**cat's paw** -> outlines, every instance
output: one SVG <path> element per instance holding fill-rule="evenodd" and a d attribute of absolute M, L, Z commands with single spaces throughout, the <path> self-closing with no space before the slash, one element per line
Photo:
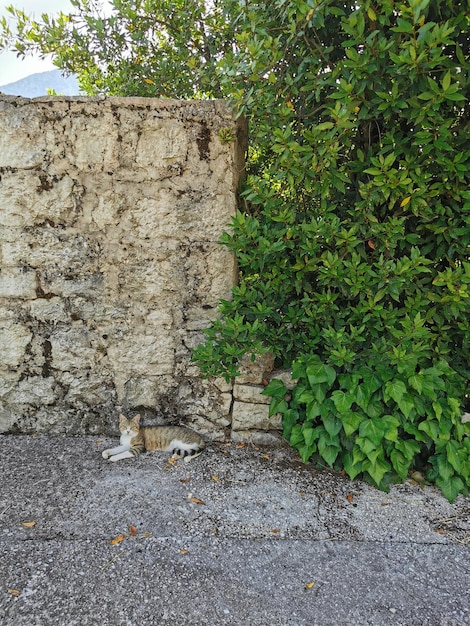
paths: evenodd
<path fill-rule="evenodd" d="M 110 453 L 109 450 L 105 450 L 102 452 L 102 456 L 104 459 L 108 459 L 110 457 Z"/>

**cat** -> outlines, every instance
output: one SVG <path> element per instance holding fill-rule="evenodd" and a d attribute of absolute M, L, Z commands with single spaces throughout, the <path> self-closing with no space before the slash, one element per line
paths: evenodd
<path fill-rule="evenodd" d="M 119 446 L 102 451 L 103 458 L 114 462 L 120 460 L 137 456 L 146 451 L 162 450 L 178 456 L 188 462 L 201 454 L 205 447 L 205 442 L 202 436 L 188 428 L 177 426 L 146 426 L 140 427 L 140 414 L 128 420 L 124 415 L 120 414 L 119 419 L 119 427 L 121 434 Z"/>

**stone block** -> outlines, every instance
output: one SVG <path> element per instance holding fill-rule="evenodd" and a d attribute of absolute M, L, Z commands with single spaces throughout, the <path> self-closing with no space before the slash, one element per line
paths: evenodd
<path fill-rule="evenodd" d="M 31 316 L 38 320 L 55 323 L 68 321 L 69 318 L 65 310 L 65 304 L 63 300 L 58 297 L 54 297 L 47 299 L 39 298 L 31 301 L 30 308 Z"/>
<path fill-rule="evenodd" d="M 231 406 L 232 406 L 233 397 L 231 393 L 221 393 L 219 396 L 220 403 L 218 408 L 221 416 L 226 416 L 230 415 Z"/>
<path fill-rule="evenodd" d="M 8 403 L 15 405 L 28 405 L 45 406 L 54 404 L 59 398 L 56 382 L 53 377 L 46 378 L 39 376 L 22 379 L 18 384 L 7 396 Z"/>
<path fill-rule="evenodd" d="M 262 430 L 273 430 L 281 428 L 281 415 L 275 415 L 269 418 L 269 406 L 265 404 L 256 404 L 236 401 L 233 403 L 232 416 L 232 430 L 247 430 L 251 429 Z"/>
<path fill-rule="evenodd" d="M 224 392 L 231 392 L 233 388 L 233 386 L 232 382 L 228 382 L 222 377 L 219 377 L 215 378 L 210 380 L 212 381 L 210 381 L 219 391 Z"/>
<path fill-rule="evenodd" d="M 274 365 L 274 355 L 270 352 L 256 356 L 254 361 L 252 360 L 250 355 L 246 354 L 242 359 L 239 370 L 239 375 L 237 378 L 237 383 L 242 384 L 251 384 L 258 385 L 262 384 L 272 370 Z"/>
<path fill-rule="evenodd" d="M 242 402 L 260 404 L 270 404 L 271 398 L 268 396 L 261 395 L 262 391 L 266 388 L 263 385 L 259 386 L 239 384 L 235 383 L 233 389 L 233 395 L 235 399 Z"/>
<path fill-rule="evenodd" d="M 0 275 L 0 298 L 8 298 L 31 299 L 36 297 L 37 280 L 36 273 L 27 269 L 24 271 L 19 268 L 3 268 Z"/>
<path fill-rule="evenodd" d="M 25 325 L 13 323 L 8 320 L 0 321 L 0 369 L 19 368 L 23 363 L 25 359 L 25 352 L 28 345 L 32 341 L 33 334 Z"/>

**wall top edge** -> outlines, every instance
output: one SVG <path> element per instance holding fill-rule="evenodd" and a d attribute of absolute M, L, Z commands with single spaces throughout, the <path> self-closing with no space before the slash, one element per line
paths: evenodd
<path fill-rule="evenodd" d="M 44 96 L 32 98 L 5 94 L 0 91 L 0 102 L 8 103 L 17 106 L 26 106 L 32 104 L 46 104 L 50 106 L 64 104 L 89 104 L 98 103 L 104 106 L 114 107 L 137 108 L 143 108 L 152 110 L 167 111 L 187 109 L 196 109 L 220 115 L 229 116 L 234 118 L 235 114 L 228 101 L 220 99 L 204 100 L 183 100 L 159 98 L 136 96 L 131 97 L 117 96 L 106 96 L 102 95 L 92 96 Z"/>

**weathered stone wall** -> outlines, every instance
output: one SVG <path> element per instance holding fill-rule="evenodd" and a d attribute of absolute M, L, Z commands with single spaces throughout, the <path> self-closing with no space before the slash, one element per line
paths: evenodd
<path fill-rule="evenodd" d="M 236 121 L 224 102 L 182 102 L 135 98 L 42 98 L 33 100 L 0 96 L 0 432 L 115 432 L 116 411 L 143 412 L 149 422 L 186 422 L 216 438 L 223 439 L 231 428 L 232 391 L 201 379 L 198 369 L 190 363 L 190 350 L 201 338 L 201 331 L 214 318 L 219 299 L 228 298 L 237 275 L 232 254 L 217 242 L 235 212 L 238 182 L 243 169 L 246 134 L 244 122 Z"/>

